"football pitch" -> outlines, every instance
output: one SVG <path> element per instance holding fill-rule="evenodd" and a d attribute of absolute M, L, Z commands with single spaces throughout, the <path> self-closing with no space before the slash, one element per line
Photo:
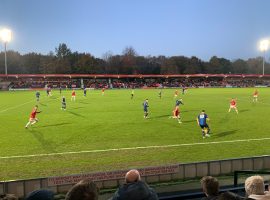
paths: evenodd
<path fill-rule="evenodd" d="M 180 106 L 182 121 L 181 125 L 174 119 L 169 119 L 175 104 L 174 89 L 163 89 L 161 100 L 158 96 L 159 89 L 141 89 L 135 90 L 135 97 L 131 100 L 131 90 L 106 90 L 103 97 L 100 90 L 92 90 L 87 92 L 87 97 L 83 96 L 83 90 L 76 90 L 76 101 L 71 103 L 71 90 L 61 91 L 67 101 L 67 111 L 61 110 L 61 96 L 58 90 L 52 90 L 52 97 L 47 97 L 46 92 L 42 90 L 39 104 L 35 98 L 35 91 L 16 91 L 0 93 L 0 180 L 12 180 L 92 172 L 134 168 L 181 163 L 253 156 L 270 154 L 270 123 L 269 119 L 270 107 L 270 88 L 259 88 L 259 100 L 256 104 L 251 101 L 254 88 L 214 88 L 210 89 L 202 88 L 200 89 L 189 89 L 185 95 L 180 94 L 179 98 L 183 99 L 184 105 Z M 196 122 L 196 118 L 202 109 L 205 109 L 210 119 L 211 137 L 203 139 L 200 128 Z M 27 129 L 23 128 L 28 121 L 32 108 L 37 104 L 41 112 L 37 116 L 40 121 Z M 233 110 L 228 114 L 229 103 L 231 97 L 237 98 L 239 115 Z M 142 104 L 145 98 L 149 98 L 149 119 L 144 119 Z"/>

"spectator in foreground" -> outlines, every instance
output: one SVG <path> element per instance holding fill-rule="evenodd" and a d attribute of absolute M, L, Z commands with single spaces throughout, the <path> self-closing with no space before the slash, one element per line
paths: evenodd
<path fill-rule="evenodd" d="M 54 200 L 54 193 L 52 191 L 41 189 L 37 190 L 36 190 L 28 194 L 28 195 L 25 200 Z"/>
<path fill-rule="evenodd" d="M 211 176 L 206 176 L 201 179 L 201 184 L 204 194 L 205 192 L 206 197 L 202 198 L 202 200 L 216 200 L 218 198 L 219 190 L 219 183 L 217 179 Z"/>
<path fill-rule="evenodd" d="M 95 183 L 89 180 L 82 180 L 76 184 L 70 189 L 66 195 L 66 200 L 98 200 L 99 190 Z"/>
<path fill-rule="evenodd" d="M 245 198 L 239 196 L 231 192 L 225 192 L 221 194 L 220 194 L 217 199 L 218 200 L 244 200 Z"/>
<path fill-rule="evenodd" d="M 158 200 L 158 197 L 155 191 L 146 184 L 145 182 L 141 181 L 141 178 L 139 173 L 138 170 L 131 170 L 127 172 L 125 176 L 125 184 L 118 189 L 115 193 L 111 200 Z"/>
<path fill-rule="evenodd" d="M 18 200 L 18 199 L 15 195 L 11 194 L 2 194 L 4 195 L 0 195 L 0 200 Z"/>
<path fill-rule="evenodd" d="M 246 194 L 249 199 L 260 200 L 270 200 L 270 196 L 269 192 L 266 192 L 265 189 L 264 181 L 262 177 L 257 175 L 258 176 L 252 176 L 246 179 L 245 182 L 245 188 Z"/>

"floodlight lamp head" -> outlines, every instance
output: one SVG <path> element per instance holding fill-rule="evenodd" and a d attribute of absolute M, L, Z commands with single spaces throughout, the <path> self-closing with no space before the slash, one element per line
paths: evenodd
<path fill-rule="evenodd" d="M 261 40 L 260 43 L 260 50 L 263 51 L 267 51 L 269 47 L 269 40 L 264 39 L 266 40 Z"/>
<path fill-rule="evenodd" d="M 4 43 L 9 42 L 10 42 L 12 33 L 11 34 L 11 30 L 7 29 L 4 29 L 0 31 L 0 37 L 1 39 Z"/>

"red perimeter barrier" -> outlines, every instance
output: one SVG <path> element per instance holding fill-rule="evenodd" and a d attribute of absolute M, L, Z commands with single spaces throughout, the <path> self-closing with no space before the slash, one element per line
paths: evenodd
<path fill-rule="evenodd" d="M 140 75 L 134 75 L 118 74 L 120 75 L 112 74 L 10 74 L 6 75 L 4 74 L 0 74 L 0 77 L 5 77 L 26 78 L 32 78 L 30 77 L 36 78 L 40 77 L 45 78 L 55 77 L 56 78 L 178 78 L 182 77 L 186 78 L 193 77 L 202 77 L 206 78 L 211 77 L 220 77 L 224 78 L 229 77 L 227 78 L 236 77 L 241 78 L 250 77 L 257 78 L 266 77 L 270 77 L 270 74 L 266 75 L 254 74 L 175 74 L 165 75 L 167 74 L 159 75 L 154 74 Z"/>

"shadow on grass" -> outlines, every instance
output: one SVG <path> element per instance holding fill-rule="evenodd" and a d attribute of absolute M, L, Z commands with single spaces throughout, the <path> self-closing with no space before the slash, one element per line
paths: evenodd
<path fill-rule="evenodd" d="M 48 106 L 46 104 L 40 103 L 38 103 L 42 106 Z"/>
<path fill-rule="evenodd" d="M 244 110 L 239 110 L 239 113 L 241 113 L 249 111 L 249 109 L 242 109 Z"/>
<path fill-rule="evenodd" d="M 67 112 L 75 116 L 84 118 L 86 117 L 82 115 L 72 111 L 67 110 Z"/>
<path fill-rule="evenodd" d="M 33 130 L 30 130 L 30 132 L 37 141 L 41 144 L 42 148 L 48 152 L 56 153 L 54 152 L 56 152 L 55 147 L 55 146 L 52 141 L 51 143 L 50 141 L 45 139 L 43 133 L 40 132 L 36 130 L 31 129 Z"/>
<path fill-rule="evenodd" d="M 63 126 L 64 125 L 70 124 L 72 123 L 68 123 L 64 122 L 66 123 L 59 123 L 51 124 L 40 126 L 32 127 L 32 129 L 36 129 L 40 128 L 51 127 Z"/>
<path fill-rule="evenodd" d="M 183 110 L 179 111 L 182 113 L 189 112 L 197 111 L 198 113 L 198 114 L 202 111 L 200 110 L 184 110 L 182 111 Z"/>
<path fill-rule="evenodd" d="M 213 135 L 213 138 L 218 138 L 223 137 L 234 134 L 239 130 L 235 129 L 237 130 L 233 130 L 221 132 Z"/>
<path fill-rule="evenodd" d="M 57 99 L 59 97 L 53 96 L 48 97 L 51 99 Z"/>
<path fill-rule="evenodd" d="M 79 103 L 84 104 L 89 104 L 89 103 L 81 101 L 79 101 Z"/>
<path fill-rule="evenodd" d="M 163 118 L 167 118 L 171 116 L 172 115 L 159 115 L 161 116 L 150 117 L 153 119 Z"/>
<path fill-rule="evenodd" d="M 83 108 L 85 107 L 76 107 L 72 108 L 72 110 L 74 110 Z"/>

